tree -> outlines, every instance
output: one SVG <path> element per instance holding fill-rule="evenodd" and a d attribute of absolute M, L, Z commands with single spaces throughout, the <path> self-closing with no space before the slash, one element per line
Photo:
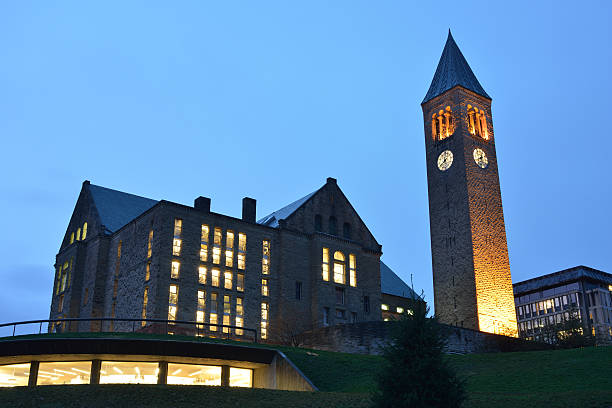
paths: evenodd
<path fill-rule="evenodd" d="M 406 312 L 395 322 L 391 341 L 384 351 L 385 365 L 379 377 L 379 387 L 373 398 L 377 406 L 381 408 L 399 408 L 403 407 L 418 408 L 433 408 L 437 407 L 452 408 L 461 407 L 466 398 L 465 383 L 458 377 L 449 363 L 444 353 L 446 338 L 442 328 L 435 317 L 427 317 L 429 310 L 425 303 L 419 301 L 414 304 L 413 314 Z"/>

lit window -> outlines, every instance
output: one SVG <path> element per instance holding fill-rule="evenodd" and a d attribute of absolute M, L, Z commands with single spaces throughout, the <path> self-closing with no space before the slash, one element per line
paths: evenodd
<path fill-rule="evenodd" d="M 214 245 L 216 245 L 220 246 L 221 244 L 222 236 L 222 232 L 221 228 L 214 228 Z"/>
<path fill-rule="evenodd" d="M 265 274 L 269 274 L 270 260 L 270 241 L 266 240 L 265 239 L 262 243 L 262 273 Z"/>
<path fill-rule="evenodd" d="M 389 309 L 388 305 L 386 304 L 381 304 L 381 309 L 385 311 L 388 311 Z"/>
<path fill-rule="evenodd" d="M 232 281 L 232 272 L 230 271 L 225 271 L 224 276 L 224 288 L 227 289 L 231 290 L 233 286 Z"/>
<path fill-rule="evenodd" d="M 397 313 L 402 314 L 404 312 L 404 308 L 400 307 L 396 307 L 396 311 Z"/>
<path fill-rule="evenodd" d="M 58 313 L 62 313 L 63 311 L 64 298 L 64 294 L 60 295 L 58 303 Z"/>
<path fill-rule="evenodd" d="M 174 236 L 176 237 L 180 237 L 182 233 L 182 219 L 177 219 L 179 218 L 175 219 L 174 228 Z"/>
<path fill-rule="evenodd" d="M 100 376 L 100 384 L 157 384 L 159 370 L 158 363 L 140 362 L 118 362 L 104 361 L 101 363 Z"/>
<path fill-rule="evenodd" d="M 231 309 L 231 297 L 228 295 L 224 295 L 223 300 L 223 326 L 227 326 L 231 325 L 230 319 Z M 223 327 L 223 333 L 228 333 L 229 331 L 228 327 Z"/>
<path fill-rule="evenodd" d="M 176 256 L 180 256 L 181 250 L 182 240 L 178 238 L 174 238 L 173 241 L 173 255 Z"/>
<path fill-rule="evenodd" d="M 209 322 L 212 326 L 209 326 L 210 331 L 217 331 L 217 327 L 216 324 L 218 323 L 217 314 L 217 301 L 218 303 L 217 297 L 217 293 L 211 293 L 210 311 Z"/>
<path fill-rule="evenodd" d="M 182 220 L 180 219 L 175 219 L 174 229 L 173 250 L 173 255 L 176 256 L 180 256 L 181 250 L 182 241 L 181 237 L 182 233 Z"/>
<path fill-rule="evenodd" d="M 241 316 L 243 315 L 243 298 L 239 297 L 237 297 L 236 300 L 236 315 Z"/>
<path fill-rule="evenodd" d="M 167 385 L 198 385 L 221 386 L 222 370 L 221 366 L 212 366 L 188 364 L 183 364 L 169 363 L 168 368 Z"/>
<path fill-rule="evenodd" d="M 238 273 L 236 276 L 236 290 L 240 292 L 243 292 L 244 290 L 244 274 Z"/>
<path fill-rule="evenodd" d="M 238 264 L 238 269 L 244 270 L 245 268 L 246 250 L 246 234 L 242 233 L 239 233 L 238 256 L 237 254 Z"/>
<path fill-rule="evenodd" d="M 468 130 L 472 135 L 479 136 L 486 140 L 490 139 L 489 138 L 488 131 L 488 127 L 486 121 L 486 115 L 484 111 L 475 107 L 468 105 Z"/>
<path fill-rule="evenodd" d="M 268 279 L 262 279 L 261 282 L 261 292 L 262 296 L 268 296 Z"/>
<path fill-rule="evenodd" d="M 77 384 L 90 384 L 91 362 L 89 361 L 84 362 L 40 362 L 39 367 L 37 381 L 37 385 L 54 385 Z M 0 387 L 3 381 L 0 380 Z"/>
<path fill-rule="evenodd" d="M 169 288 L 169 303 L 168 316 L 168 320 L 176 320 L 176 316 L 178 300 L 178 286 L 176 285 L 170 285 Z"/>
<path fill-rule="evenodd" d="M 452 111 L 449 105 L 444 110 L 440 110 L 432 115 L 432 120 L 431 124 L 432 130 L 432 138 L 437 141 L 445 139 L 451 136 L 454 132 L 454 127 Z"/>
<path fill-rule="evenodd" d="M 349 256 L 349 280 L 350 286 L 355 287 L 356 285 L 356 259 L 355 255 L 351 254 Z"/>
<path fill-rule="evenodd" d="M 72 232 L 70 236 L 70 244 L 74 243 L 74 232 Z"/>
<path fill-rule="evenodd" d="M 336 283 L 345 284 L 345 257 L 343 253 L 337 250 L 334 254 L 334 282 Z"/>
<path fill-rule="evenodd" d="M 262 339 L 267 339 L 268 321 L 269 306 L 267 302 L 262 302 L 261 305 L 261 328 L 260 335 Z"/>
<path fill-rule="evenodd" d="M 253 370 L 240 368 L 230 367 L 229 374 L 229 383 L 230 387 L 252 387 L 252 380 Z"/>
<path fill-rule="evenodd" d="M 147 311 L 148 299 L 148 287 L 145 287 L 143 297 L 143 305 L 142 310 L 141 317 L 143 320 L 140 324 L 144 327 L 146 323 L 144 320 L 145 320 L 147 316 L 146 309 Z"/>
<path fill-rule="evenodd" d="M 200 260 L 203 262 L 207 262 L 208 258 L 208 247 L 209 233 L 209 229 L 208 225 L 203 224 L 201 227 L 201 241 L 200 256 Z"/>
<path fill-rule="evenodd" d="M 171 264 L 171 278 L 176 279 L 180 278 L 179 277 L 180 267 L 180 262 L 177 260 L 173 260 Z"/>
<path fill-rule="evenodd" d="M 214 228 L 213 245 L 212 254 L 213 252 L 213 263 L 216 264 L 220 264 L 221 252 L 221 248 L 222 232 L 221 228 Z"/>
<path fill-rule="evenodd" d="M 206 294 L 206 292 L 202 290 L 198 290 L 198 300 L 196 314 L 196 322 L 200 323 L 204 323 L 205 319 Z M 202 325 L 198 325 L 198 329 L 202 329 L 203 327 Z"/>
<path fill-rule="evenodd" d="M 226 267 L 233 267 L 233 250 L 226 250 L 225 253 L 225 263 Z"/>
<path fill-rule="evenodd" d="M 149 233 L 147 249 L 147 258 L 151 258 L 152 254 L 152 248 L 153 232 L 154 234 L 153 230 L 150 230 Z"/>
<path fill-rule="evenodd" d="M 225 258 L 226 266 L 229 267 L 233 267 L 233 257 L 234 239 L 234 235 L 233 231 L 229 230 L 226 233 L 226 245 Z"/>
<path fill-rule="evenodd" d="M 226 233 L 226 248 L 229 249 L 233 249 L 234 247 L 234 232 L 230 230 L 229 229 Z"/>
<path fill-rule="evenodd" d="M 329 249 L 327 248 L 323 248 L 322 269 L 322 277 L 324 281 L 329 281 Z"/>
<path fill-rule="evenodd" d="M 244 253 L 238 253 L 237 257 L 238 265 L 238 269 L 243 270 L 245 269 L 245 258 L 246 258 Z"/>
<path fill-rule="evenodd" d="M 212 286 L 219 287 L 220 272 L 219 269 L 217 269 L 213 268 L 211 272 L 211 282 Z"/>
<path fill-rule="evenodd" d="M 81 240 L 81 229 L 80 227 L 77 229 L 76 240 L 77 241 Z"/>
<path fill-rule="evenodd" d="M 151 263 L 152 262 L 148 261 L 145 268 L 145 282 L 150 280 L 150 269 Z"/>
<path fill-rule="evenodd" d="M 87 235 L 88 223 L 86 222 L 84 222 L 82 232 L 82 240 L 85 240 Z"/>
<path fill-rule="evenodd" d="M 212 250 L 213 256 L 213 263 L 216 264 L 220 264 L 221 250 L 221 248 L 219 247 L 213 247 L 213 252 Z"/>
<path fill-rule="evenodd" d="M 206 284 L 206 282 L 207 268 L 204 266 L 199 266 L 198 271 L 198 280 L 199 284 Z"/>
<path fill-rule="evenodd" d="M 4 387 L 27 386 L 29 381 L 30 363 L 26 363 L 23 364 L 0 365 L 0 387 Z"/>

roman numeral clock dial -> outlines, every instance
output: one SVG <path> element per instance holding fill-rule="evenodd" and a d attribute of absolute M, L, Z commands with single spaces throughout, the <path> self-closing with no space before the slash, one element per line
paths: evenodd
<path fill-rule="evenodd" d="M 476 148 L 473 153 L 473 157 L 476 164 L 483 169 L 487 167 L 488 163 L 488 158 L 487 158 L 485 153 L 482 149 L 478 148 Z"/>

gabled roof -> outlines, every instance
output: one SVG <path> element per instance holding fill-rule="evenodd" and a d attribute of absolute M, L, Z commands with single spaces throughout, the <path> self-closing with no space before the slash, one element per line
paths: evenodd
<path fill-rule="evenodd" d="M 105 226 L 105 233 L 113 233 L 158 203 L 158 201 L 143 197 L 99 186 L 91 184 L 89 184 L 89 190 L 95 206 L 100 217 L 101 224 Z"/>
<path fill-rule="evenodd" d="M 401 297 L 422 300 L 420 296 L 418 295 L 382 261 L 380 261 L 381 287 L 381 291 L 382 293 Z"/>
<path fill-rule="evenodd" d="M 264 217 L 257 222 L 258 224 L 275 228 L 279 227 L 279 220 L 288 218 L 292 214 L 296 211 L 312 197 L 315 193 L 319 191 L 319 189 L 284 207 Z"/>
<path fill-rule="evenodd" d="M 429 89 L 422 103 L 425 103 L 449 90 L 454 87 L 459 85 L 488 99 L 491 99 L 480 84 L 453 38 L 449 29 L 448 37 L 437 68 Z"/>

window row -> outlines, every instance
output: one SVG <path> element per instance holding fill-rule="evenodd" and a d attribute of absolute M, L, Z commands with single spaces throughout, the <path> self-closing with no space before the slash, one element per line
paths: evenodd
<path fill-rule="evenodd" d="M 340 251 L 335 251 L 333 257 L 333 283 L 346 284 L 346 261 L 344 253 Z M 330 280 L 330 263 L 329 248 L 324 247 L 322 255 L 322 278 L 325 282 Z M 357 284 L 356 269 L 356 258 L 354 254 L 349 254 L 349 260 L 348 264 L 349 274 L 349 285 L 355 288 Z"/>
<path fill-rule="evenodd" d="M 468 105 L 468 130 L 472 135 L 479 136 L 486 140 L 490 139 L 489 138 L 486 117 L 485 112 L 481 109 Z"/>
<path fill-rule="evenodd" d="M 331 235 L 338 236 L 337 220 L 335 216 L 330 216 L 328 219 L 328 227 L 327 232 Z M 342 236 L 346 239 L 352 239 L 352 231 L 351 224 L 345 221 L 343 224 Z M 323 229 L 323 223 L 321 214 L 316 214 L 314 219 L 315 231 L 318 232 L 325 232 Z"/>
<path fill-rule="evenodd" d="M 87 222 L 84 222 L 83 226 L 77 228 L 76 232 L 72 231 L 70 235 L 70 239 L 69 243 L 72 244 L 76 241 L 78 241 L 85 240 L 87 235 L 87 230 L 88 226 Z"/>
<path fill-rule="evenodd" d="M 235 273 L 230 270 L 226 270 L 222 273 L 220 269 L 216 268 L 211 268 L 209 273 L 208 267 L 201 264 L 198 268 L 198 283 L 204 285 L 209 284 L 215 287 L 224 287 L 225 289 L 232 290 L 235 284 L 236 290 L 241 292 L 244 291 L 244 273 Z M 181 263 L 177 260 L 173 260 L 171 263 L 171 279 L 179 279 L 181 267 Z M 146 277 L 149 275 L 145 270 Z M 221 279 L 223 279 L 223 284 L 221 284 Z M 150 266 L 147 263 L 147 268 Z"/>
<path fill-rule="evenodd" d="M 412 316 L 413 312 L 411 309 L 404 309 L 403 307 L 397 306 L 395 309 L 395 313 L 401 314 L 405 311 Z M 392 309 L 391 311 L 389 305 L 385 304 L 381 304 L 381 310 L 383 311 L 387 311 L 393 313 Z"/>
<path fill-rule="evenodd" d="M 523 332 L 530 330 L 535 330 L 544 328 L 548 326 L 552 326 L 574 318 L 581 319 L 581 314 L 579 309 L 574 312 L 564 312 L 553 314 L 543 317 L 535 318 L 527 321 L 519 322 L 519 330 Z"/>
<path fill-rule="evenodd" d="M 99 370 L 99 384 L 158 384 L 161 371 L 157 362 L 102 361 Z M 92 373 L 93 366 L 92 361 L 74 361 L 70 362 L 40 362 L 36 379 L 36 385 L 47 385 L 90 384 L 93 378 Z M 174 385 L 205 385 L 222 386 L 222 366 L 190 364 L 168 363 L 166 383 Z M 24 364 L 0 365 L 0 387 L 28 386 L 31 367 L 29 362 Z M 252 387 L 252 369 L 229 367 L 229 386 L 236 387 Z"/>
<path fill-rule="evenodd" d="M 561 311 L 567 310 L 571 308 L 579 306 L 579 298 L 575 292 L 570 294 L 557 297 L 517 307 L 517 314 L 519 319 L 523 319 L 532 317 L 545 315 Z"/>

